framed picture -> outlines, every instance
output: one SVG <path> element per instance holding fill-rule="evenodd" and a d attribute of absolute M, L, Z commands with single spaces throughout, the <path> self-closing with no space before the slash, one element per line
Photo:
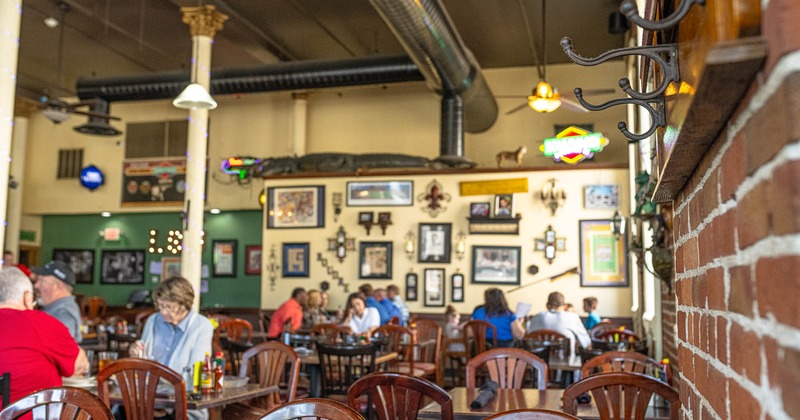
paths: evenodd
<path fill-rule="evenodd" d="M 162 257 L 161 262 L 162 266 L 161 281 L 163 281 L 172 277 L 181 276 L 181 257 Z"/>
<path fill-rule="evenodd" d="M 101 284 L 144 284 L 145 260 L 145 252 L 142 250 L 103 250 L 101 256 Z"/>
<path fill-rule="evenodd" d="M 260 275 L 262 271 L 262 245 L 249 245 L 245 247 L 245 275 Z"/>
<path fill-rule="evenodd" d="M 361 242 L 359 249 L 359 278 L 364 279 L 392 279 L 392 242 Z"/>
<path fill-rule="evenodd" d="M 267 228 L 317 228 L 324 227 L 325 219 L 325 209 L 324 204 L 325 186 L 298 186 L 296 187 L 268 187 L 267 192 Z"/>
<path fill-rule="evenodd" d="M 464 275 L 460 273 L 456 273 L 451 276 L 451 302 L 464 302 Z"/>
<path fill-rule="evenodd" d="M 470 218 L 490 218 L 490 210 L 491 206 L 489 202 L 478 202 L 474 203 L 470 203 Z"/>
<path fill-rule="evenodd" d="M 581 287 L 625 287 L 629 285 L 627 267 L 627 250 L 626 235 L 621 235 L 615 239 L 610 226 L 611 220 L 580 220 L 579 225 L 581 273 Z"/>
<path fill-rule="evenodd" d="M 82 249 L 53 249 L 53 260 L 66 262 L 75 275 L 77 284 L 93 284 L 94 256 L 94 250 Z"/>
<path fill-rule="evenodd" d="M 236 258 L 237 240 L 216 240 L 212 242 L 212 277 L 236 277 Z"/>
<path fill-rule="evenodd" d="M 309 243 L 282 243 L 282 253 L 283 257 L 282 264 L 282 273 L 283 277 L 294 277 L 309 278 Z"/>
<path fill-rule="evenodd" d="M 499 194 L 495 195 L 494 204 L 494 210 L 493 217 L 500 218 L 512 218 L 514 214 L 513 207 L 513 194 Z"/>
<path fill-rule="evenodd" d="M 433 224 L 425 223 L 419 223 L 419 233 L 418 262 L 423 263 L 450 263 L 451 259 L 451 237 L 452 225 L 448 223 Z"/>
<path fill-rule="evenodd" d="M 409 206 L 413 205 L 413 181 L 362 181 L 357 182 L 347 182 L 346 206 Z"/>
<path fill-rule="evenodd" d="M 588 185 L 584 186 L 584 207 L 588 209 L 615 209 L 619 207 L 619 186 L 615 184 L 611 184 L 609 185 Z"/>
<path fill-rule="evenodd" d="M 424 270 L 424 306 L 429 307 L 443 307 L 445 304 L 445 270 L 442 268 L 430 268 Z"/>
<path fill-rule="evenodd" d="M 359 224 L 372 223 L 374 222 L 374 213 L 372 212 L 359 212 Z"/>
<path fill-rule="evenodd" d="M 521 247 L 517 246 L 476 246 L 472 246 L 472 283 L 520 285 L 520 263 Z"/>
<path fill-rule="evenodd" d="M 412 272 L 406 273 L 406 296 L 405 301 L 418 301 L 418 296 L 417 292 L 418 288 L 417 283 L 418 285 L 418 275 Z"/>

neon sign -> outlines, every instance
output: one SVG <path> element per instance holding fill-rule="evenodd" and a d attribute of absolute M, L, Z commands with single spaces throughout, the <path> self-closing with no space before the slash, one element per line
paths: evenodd
<path fill-rule="evenodd" d="M 563 162 L 574 165 L 586 159 L 592 158 L 596 152 L 601 151 L 609 143 L 609 139 L 604 137 L 601 132 L 590 132 L 574 126 L 570 126 L 556 135 L 554 138 L 545 138 L 540 148 L 544 155 L 552 157 L 557 162 Z"/>
<path fill-rule="evenodd" d="M 222 161 L 221 169 L 225 174 L 236 175 L 241 179 L 245 179 L 247 176 L 247 171 L 249 168 L 262 162 L 262 159 L 241 157 L 231 157 Z"/>
<path fill-rule="evenodd" d="M 93 165 L 90 165 L 84 168 L 83 168 L 80 174 L 80 181 L 81 185 L 90 190 L 93 191 L 99 187 L 104 184 L 104 175 L 100 169 Z"/>

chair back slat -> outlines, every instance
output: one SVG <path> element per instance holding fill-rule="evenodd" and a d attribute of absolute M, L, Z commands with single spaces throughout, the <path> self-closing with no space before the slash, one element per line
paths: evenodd
<path fill-rule="evenodd" d="M 57 387 L 37 391 L 22 398 L 4 408 L 0 413 L 0 420 L 13 420 L 21 418 L 30 412 L 32 419 L 63 420 L 83 419 L 102 420 L 113 420 L 114 418 L 108 406 L 99 398 L 89 391 L 83 389 L 70 387 Z"/>
<path fill-rule="evenodd" d="M 346 346 L 317 343 L 316 347 L 318 354 L 322 373 L 321 379 L 324 396 L 335 395 L 346 395 L 350 386 L 358 379 L 375 371 L 375 360 L 377 352 L 377 346 L 373 344 Z"/>
<path fill-rule="evenodd" d="M 409 367 L 409 373 L 413 374 L 414 370 L 414 360 L 413 353 L 416 342 L 415 332 L 409 328 L 388 324 L 379 327 L 372 333 L 372 337 L 383 338 L 384 346 L 383 350 L 389 352 L 394 352 L 398 353 L 398 358 L 394 361 L 390 363 L 390 370 L 397 371 L 400 362 L 405 362 Z"/>
<path fill-rule="evenodd" d="M 185 383 L 181 375 L 168 367 L 154 361 L 143 359 L 125 359 L 111 363 L 98 373 L 97 377 L 98 385 L 98 395 L 106 404 L 110 406 L 110 384 L 109 377 L 116 376 L 127 420 L 151 420 L 153 416 L 158 383 L 162 379 L 173 386 L 174 394 L 174 403 L 173 407 L 175 420 L 182 420 L 186 418 L 186 404 Z"/>
<path fill-rule="evenodd" d="M 524 350 L 512 348 L 499 348 L 487 351 L 476 356 L 467 363 L 466 372 L 466 388 L 474 388 L 478 386 L 476 379 L 478 368 L 485 365 L 488 371 L 490 379 L 498 383 L 499 388 L 522 389 L 529 366 L 536 372 L 536 389 L 547 390 L 548 369 L 547 364 L 540 358 Z"/>
<path fill-rule="evenodd" d="M 264 387 L 285 385 L 287 392 L 287 401 L 295 400 L 300 367 L 299 357 L 292 348 L 276 341 L 269 341 L 257 345 L 249 349 L 242 354 L 241 367 L 239 373 L 239 377 L 249 377 L 252 383 L 257 383 Z M 261 399 L 254 400 L 252 405 L 262 408 L 271 409 L 280 404 L 280 397 L 278 393 L 273 393 Z"/>
<path fill-rule="evenodd" d="M 362 405 L 358 398 L 363 394 L 367 393 L 374 405 L 379 420 L 410 420 L 415 419 L 426 398 L 429 398 L 441 406 L 441 419 L 452 420 L 454 415 L 451 396 L 443 389 L 437 385 L 425 379 L 399 373 L 387 372 L 370 374 L 356 381 L 350 388 L 348 395 L 348 401 L 351 407 L 358 409 Z"/>
<path fill-rule="evenodd" d="M 617 419 L 624 420 L 643 419 L 648 408 L 650 400 L 654 393 L 657 394 L 669 403 L 671 420 L 678 420 L 681 410 L 681 403 L 678 392 L 667 384 L 648 376 L 637 373 L 616 372 L 600 374 L 588 377 L 571 385 L 563 393 L 564 412 L 571 414 L 577 414 L 577 398 L 584 393 L 591 393 L 601 419 Z"/>
<path fill-rule="evenodd" d="M 464 344 L 471 357 L 484 352 L 488 349 L 497 347 L 497 330 L 495 326 L 488 322 L 480 320 L 471 320 L 464 324 L 463 331 Z M 492 338 L 487 342 L 489 336 Z"/>
<path fill-rule="evenodd" d="M 585 362 L 581 368 L 581 377 L 585 378 L 592 375 L 611 372 L 620 372 L 639 373 L 651 376 L 660 373 L 662 369 L 659 363 L 655 360 L 647 356 L 636 352 L 622 351 L 610 351 L 592 358 Z M 666 379 L 668 384 L 672 386 L 672 379 L 667 370 Z"/>

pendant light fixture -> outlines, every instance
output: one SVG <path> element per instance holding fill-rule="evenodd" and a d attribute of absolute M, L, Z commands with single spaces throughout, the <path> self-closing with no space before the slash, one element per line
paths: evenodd
<path fill-rule="evenodd" d="M 546 63 L 547 59 L 546 36 L 546 0 L 542 0 L 542 37 L 541 35 L 542 43 L 542 58 L 538 67 L 540 80 L 533 92 L 528 98 L 528 103 L 529 107 L 538 112 L 543 113 L 547 113 L 557 110 L 561 105 L 561 96 L 546 80 Z"/>
<path fill-rule="evenodd" d="M 173 101 L 174 106 L 181 109 L 205 109 L 212 110 L 217 107 L 217 103 L 211 96 L 204 86 L 197 82 L 197 77 L 199 69 L 198 57 L 199 43 L 193 36 L 193 50 L 192 61 L 191 82 Z"/>

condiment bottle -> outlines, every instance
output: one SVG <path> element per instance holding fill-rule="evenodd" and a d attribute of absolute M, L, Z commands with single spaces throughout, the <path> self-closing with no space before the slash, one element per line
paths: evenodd
<path fill-rule="evenodd" d="M 224 384 L 225 362 L 222 352 L 218 352 L 215 357 L 215 363 L 216 365 L 214 373 L 215 378 L 214 383 L 214 391 L 218 393 L 222 392 Z"/>
<path fill-rule="evenodd" d="M 205 360 L 201 374 L 201 380 L 200 387 L 202 393 L 210 393 L 214 391 L 214 379 L 213 381 L 214 371 L 212 365 L 210 354 L 206 352 L 205 356 Z"/>

